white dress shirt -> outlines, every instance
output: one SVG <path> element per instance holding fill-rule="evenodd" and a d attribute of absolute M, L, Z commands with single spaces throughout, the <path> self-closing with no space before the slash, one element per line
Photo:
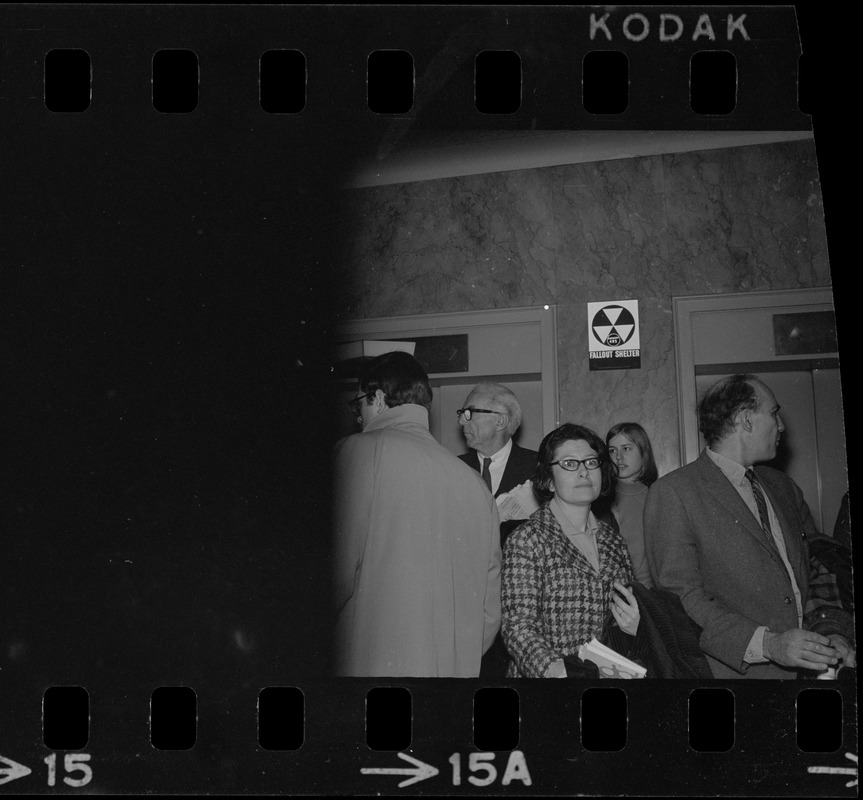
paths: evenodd
<path fill-rule="evenodd" d="M 491 456 L 491 463 L 489 466 L 489 470 L 491 478 L 491 491 L 494 496 L 500 485 L 512 447 L 512 439 L 510 439 L 501 449 Z M 476 451 L 479 461 L 479 471 L 482 473 L 484 459 L 488 457 Z"/>

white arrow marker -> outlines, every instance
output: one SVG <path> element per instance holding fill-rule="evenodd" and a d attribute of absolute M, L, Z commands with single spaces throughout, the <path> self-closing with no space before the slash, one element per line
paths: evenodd
<path fill-rule="evenodd" d="M 397 787 L 402 788 L 412 784 L 435 776 L 440 773 L 438 769 L 406 754 L 400 752 L 396 754 L 404 760 L 413 764 L 415 766 L 408 768 L 361 768 L 361 774 L 398 775 L 411 775 L 412 777 L 399 783 Z"/>
<path fill-rule="evenodd" d="M 0 785 L 7 783 L 30 774 L 32 770 L 25 766 L 10 759 L 0 756 Z"/>
<path fill-rule="evenodd" d="M 858 775 L 858 768 L 818 766 L 811 766 L 806 770 L 811 774 L 819 774 Z M 856 763 L 858 759 L 856 755 L 846 752 L 845 757 Z M 846 783 L 846 787 L 850 788 L 858 784 L 857 779 Z"/>

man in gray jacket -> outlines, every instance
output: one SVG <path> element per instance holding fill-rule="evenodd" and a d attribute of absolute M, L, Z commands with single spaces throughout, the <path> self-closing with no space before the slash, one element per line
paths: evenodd
<path fill-rule="evenodd" d="M 796 678 L 798 668 L 821 671 L 842 664 L 854 666 L 854 651 L 848 641 L 823 620 L 836 618 L 826 612 L 830 583 L 811 571 L 806 538 L 818 533 L 799 487 L 781 471 L 756 464 L 774 459 L 784 426 L 772 391 L 754 375 L 735 375 L 720 380 L 708 390 L 699 407 L 699 424 L 708 446 L 696 461 L 665 476 L 652 485 L 645 506 L 645 531 L 649 565 L 659 585 L 678 594 L 688 615 L 702 628 L 700 643 L 716 678 Z"/>

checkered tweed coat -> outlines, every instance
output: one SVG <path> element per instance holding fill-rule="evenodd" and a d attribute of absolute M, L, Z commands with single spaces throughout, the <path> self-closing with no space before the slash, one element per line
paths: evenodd
<path fill-rule="evenodd" d="M 596 538 L 600 569 L 598 574 L 586 558 L 567 538 L 549 507 L 546 503 L 511 534 L 505 544 L 502 583 L 502 634 L 511 659 L 507 677 L 544 677 L 546 670 L 553 661 L 576 653 L 579 645 L 600 636 L 610 607 L 614 581 L 630 584 L 634 578 L 625 540 L 606 523 L 598 522 Z"/>

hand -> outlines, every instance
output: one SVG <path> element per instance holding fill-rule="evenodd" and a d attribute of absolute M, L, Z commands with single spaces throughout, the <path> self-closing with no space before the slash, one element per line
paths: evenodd
<path fill-rule="evenodd" d="M 640 618 L 640 612 L 634 595 L 628 588 L 616 581 L 613 587 L 618 591 L 612 594 L 611 612 L 621 630 L 630 635 L 636 634 Z"/>
<path fill-rule="evenodd" d="M 841 666 L 846 667 L 856 668 L 856 651 L 850 647 L 850 645 L 844 637 L 838 634 L 833 634 L 828 637 L 830 641 L 831 646 L 836 649 L 841 662 Z"/>
<path fill-rule="evenodd" d="M 793 628 L 781 633 L 765 632 L 764 641 L 764 653 L 767 658 L 783 666 L 796 667 L 820 671 L 838 663 L 839 651 L 831 645 L 831 639 L 816 633 L 797 628 Z"/>

